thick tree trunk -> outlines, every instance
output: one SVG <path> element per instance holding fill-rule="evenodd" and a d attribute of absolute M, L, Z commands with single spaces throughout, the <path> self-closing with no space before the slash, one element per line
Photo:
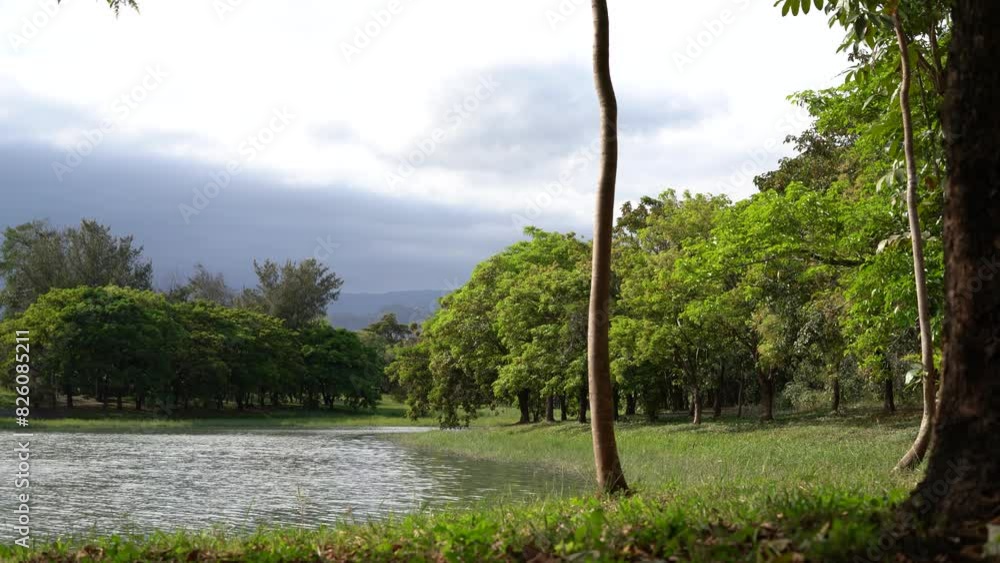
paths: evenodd
<path fill-rule="evenodd" d="M 530 415 L 531 415 L 530 408 L 530 391 L 526 389 L 522 389 L 517 395 L 518 405 L 520 413 L 518 424 L 527 424 L 531 422 Z"/>
<path fill-rule="evenodd" d="M 773 373 L 766 373 L 758 369 L 758 378 L 761 390 L 761 421 L 773 421 L 774 391 L 775 393 L 774 384 Z"/>
<path fill-rule="evenodd" d="M 545 422 L 555 422 L 555 395 L 550 395 L 547 399 L 546 403 L 545 414 Z"/>
<path fill-rule="evenodd" d="M 702 421 L 702 400 L 700 387 L 695 386 L 692 395 L 692 423 L 696 425 L 700 425 Z"/>
<path fill-rule="evenodd" d="M 883 394 L 884 398 L 884 403 L 883 410 L 887 413 L 895 413 L 896 409 L 894 398 L 894 385 L 893 378 L 889 375 L 883 384 L 884 388 Z"/>
<path fill-rule="evenodd" d="M 594 78 L 601 111 L 601 168 L 597 194 L 593 243 L 592 278 L 588 325 L 588 374 L 591 411 L 591 425 L 596 474 L 599 487 L 606 493 L 616 493 L 628 490 L 618 453 L 614 427 L 614 410 L 610 369 L 609 344 L 611 260 L 613 222 L 615 209 L 615 194 L 618 154 L 617 104 L 610 71 L 610 29 L 607 0 L 593 0 L 594 37 L 593 56 Z"/>
<path fill-rule="evenodd" d="M 921 344 L 921 358 L 924 369 L 923 388 L 923 415 L 916 439 L 911 447 L 895 466 L 897 470 L 913 468 L 921 462 L 929 447 L 936 406 L 936 375 L 930 317 L 930 308 L 927 287 L 922 235 L 919 216 L 918 175 L 914 151 L 914 137 L 910 104 L 911 68 L 908 39 L 903 28 L 898 10 L 892 17 L 900 51 L 902 80 L 900 90 L 900 100 L 904 133 L 904 150 L 907 174 L 907 205 L 912 246 Z"/>
<path fill-rule="evenodd" d="M 651 394 L 646 394 L 644 397 L 644 411 L 649 422 L 653 422 L 657 421 L 658 417 L 659 404 L 658 404 L 656 395 Z"/>
<path fill-rule="evenodd" d="M 626 395 L 626 409 L 625 414 L 628 416 L 635 416 L 637 409 L 637 399 L 635 393 Z"/>
<path fill-rule="evenodd" d="M 957 0 L 953 9 L 953 35 L 949 60 L 949 81 L 943 118 L 949 171 L 944 227 L 946 272 L 947 322 L 944 337 L 944 375 L 941 401 L 934 430 L 934 447 L 929 459 L 926 476 L 902 511 L 925 516 L 940 534 L 978 544 L 986 539 L 986 523 L 1000 517 L 1000 326 L 1000 151 L 1000 110 L 996 96 L 1000 89 L 1000 69 L 995 58 L 1000 51 L 1000 1 Z"/>

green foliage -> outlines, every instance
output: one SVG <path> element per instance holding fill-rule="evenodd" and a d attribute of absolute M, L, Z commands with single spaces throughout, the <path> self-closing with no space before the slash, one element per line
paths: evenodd
<path fill-rule="evenodd" d="M 69 407 L 74 396 L 89 396 L 106 404 L 114 398 L 120 410 L 123 397 L 133 397 L 136 408 L 152 408 L 165 413 L 192 406 L 221 409 L 231 400 L 240 410 L 253 405 L 254 398 L 263 407 L 267 397 L 273 407 L 290 398 L 312 408 L 320 395 L 330 409 L 336 399 L 353 408 L 374 408 L 379 398 L 383 364 L 377 350 L 365 345 L 358 335 L 316 321 L 295 332 L 280 319 L 250 310 L 229 308 L 206 301 L 169 302 L 163 295 L 133 289 L 110 286 L 51 290 L 34 302 L 23 314 L 4 320 L 3 348 L 13 350 L 15 330 L 30 330 L 34 396 L 54 404 L 57 395 L 65 396 Z M 13 354 L 4 354 L 0 368 L 13 382 Z"/>
<path fill-rule="evenodd" d="M 23 311 L 40 296 L 53 288 L 69 288 L 81 286 L 98 287 L 108 285 L 146 289 L 151 288 L 152 268 L 150 263 L 142 260 L 142 247 L 135 247 L 131 236 L 117 237 L 111 234 L 110 228 L 89 220 L 83 220 L 78 228 L 54 229 L 45 222 L 37 221 L 5 229 L 0 247 L 0 276 L 3 280 L 3 286 L 0 290 L 0 306 L 9 314 L 15 314 Z"/>
<path fill-rule="evenodd" d="M 263 263 L 254 262 L 254 269 L 258 279 L 258 286 L 253 289 L 245 289 L 237 303 L 240 307 L 250 309 L 282 319 L 289 328 L 296 330 L 326 315 L 327 306 L 338 297 L 343 281 L 327 268 L 314 259 L 308 259 L 298 263 L 289 261 L 282 265 L 266 259 Z"/>

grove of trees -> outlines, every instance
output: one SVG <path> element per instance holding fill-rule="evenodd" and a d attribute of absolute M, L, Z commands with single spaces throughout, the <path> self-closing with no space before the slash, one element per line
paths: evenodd
<path fill-rule="evenodd" d="M 134 245 L 131 237 L 116 238 L 107 227 L 85 219 L 78 228 L 54 229 L 40 221 L 6 229 L 0 253 L 0 275 L 5 283 L 0 295 L 4 313 L 0 333 L 12 345 L 16 330 L 30 330 L 35 396 L 53 407 L 60 396 L 72 408 L 76 397 L 87 397 L 121 409 L 127 400 L 137 409 L 186 410 L 192 407 L 213 409 L 297 405 L 308 408 L 333 407 L 335 400 L 356 408 L 376 406 L 385 386 L 383 370 L 390 345 L 401 343 L 410 327 L 396 327 L 395 318 L 386 318 L 360 334 L 332 327 L 325 318 L 327 305 L 338 296 L 341 279 L 315 260 L 254 263 L 259 285 L 239 292 L 227 286 L 223 277 L 199 265 L 187 281 L 159 294 L 151 290 L 152 264 L 142 259 L 142 248 Z M 11 373 L 15 356 L 0 358 L 0 371 Z"/>

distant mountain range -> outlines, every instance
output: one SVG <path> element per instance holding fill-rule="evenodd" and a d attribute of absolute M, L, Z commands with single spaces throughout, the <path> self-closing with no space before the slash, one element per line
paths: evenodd
<path fill-rule="evenodd" d="M 416 290 L 382 293 L 343 293 L 328 308 L 328 316 L 333 326 L 353 330 L 361 330 L 379 319 L 386 313 L 395 313 L 400 323 L 407 324 L 414 322 L 421 323 L 437 308 L 438 300 L 448 292 L 441 290 Z"/>

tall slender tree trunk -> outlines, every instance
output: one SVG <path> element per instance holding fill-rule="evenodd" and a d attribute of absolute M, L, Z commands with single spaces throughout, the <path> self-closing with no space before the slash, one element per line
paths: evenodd
<path fill-rule="evenodd" d="M 545 412 L 545 422 L 555 422 L 555 395 L 549 395 L 546 401 Z"/>
<path fill-rule="evenodd" d="M 581 389 L 578 399 L 578 422 L 581 424 L 585 424 L 588 422 L 586 413 L 587 413 L 589 402 L 588 392 Z"/>
<path fill-rule="evenodd" d="M 743 399 L 744 385 L 745 375 L 742 375 L 739 384 L 737 400 L 738 409 L 737 414 L 737 418 L 742 418 L 743 410 Z"/>
<path fill-rule="evenodd" d="M 702 400 L 700 387 L 695 386 L 692 395 L 692 423 L 696 425 L 700 425 L 702 421 Z"/>
<path fill-rule="evenodd" d="M 834 377 L 832 384 L 833 388 L 832 411 L 834 413 L 838 413 L 840 409 L 841 397 L 841 388 L 840 381 L 839 377 Z"/>
<path fill-rule="evenodd" d="M 723 405 L 723 389 L 725 381 L 725 375 L 726 367 L 724 362 L 720 368 L 720 372 L 717 387 L 714 396 L 714 401 L 713 418 L 717 420 L 717 419 L 721 418 Z"/>
<path fill-rule="evenodd" d="M 592 437 L 598 486 L 606 493 L 616 493 L 628 490 L 618 453 L 614 427 L 614 409 L 610 371 L 609 347 L 611 252 L 618 153 L 617 104 L 610 71 L 610 29 L 607 0 L 593 0 L 594 39 L 593 52 L 594 79 L 601 110 L 601 168 L 597 194 L 593 243 L 592 278 L 588 325 L 588 371 Z"/>
<path fill-rule="evenodd" d="M 625 414 L 628 416 L 635 416 L 637 409 L 637 399 L 635 394 L 631 393 L 626 396 L 626 409 Z"/>
<path fill-rule="evenodd" d="M 561 421 L 566 421 L 568 418 L 568 413 L 567 396 L 568 395 L 564 394 L 560 396 L 560 403 Z"/>
<path fill-rule="evenodd" d="M 930 319 L 930 308 L 927 288 L 922 233 L 919 216 L 918 174 L 915 158 L 912 113 L 910 104 L 911 76 L 911 66 L 908 41 L 898 9 L 893 15 L 893 22 L 901 57 L 901 75 L 900 100 L 904 133 L 904 151 L 907 175 L 907 205 L 912 246 L 921 344 L 921 358 L 924 369 L 923 388 L 923 414 L 917 436 L 913 444 L 896 465 L 897 470 L 910 469 L 919 464 L 928 450 L 936 407 L 936 375 Z"/>
<path fill-rule="evenodd" d="M 944 374 L 941 401 L 934 430 L 934 447 L 930 455 L 926 475 L 903 510 L 912 509 L 929 519 L 934 531 L 975 544 L 986 540 L 986 524 L 1000 516 L 1000 325 L 1000 152 L 1000 108 L 995 97 L 1000 90 L 1000 70 L 995 57 L 1000 51 L 1000 2 L 977 0 L 956 0 L 952 10 L 953 34 L 949 59 L 948 88 L 943 116 L 949 179 L 947 186 L 944 232 L 946 273 L 947 321 L 944 334 Z"/>

